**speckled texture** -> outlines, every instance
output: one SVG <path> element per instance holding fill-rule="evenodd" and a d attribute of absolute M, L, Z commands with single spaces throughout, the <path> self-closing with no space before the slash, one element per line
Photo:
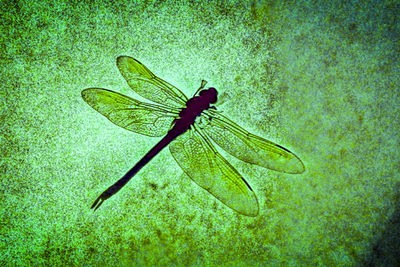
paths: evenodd
<path fill-rule="evenodd" d="M 387 1 L 377 4 L 373 0 L 345 3 L 339 1 L 282 3 L 277 1 L 214 4 L 158 2 L 154 3 L 106 2 L 73 4 L 62 1 L 56 4 L 45 1 L 1 1 L 0 27 L 1 63 L 1 107 L 0 262 L 2 266 L 42 264 L 52 265 L 223 265 L 227 266 L 294 265 L 360 265 L 398 262 L 384 238 L 398 246 L 398 230 L 388 235 L 398 219 L 399 193 L 399 59 L 399 1 Z M 252 186 L 260 201 L 260 216 L 253 218 L 242 216 L 232 211 L 185 177 L 166 149 L 117 195 L 109 200 L 94 214 L 89 208 L 96 197 L 143 156 L 158 140 L 129 132 L 115 126 L 89 107 L 80 97 L 81 89 L 94 86 L 111 89 L 140 99 L 129 89 L 116 68 L 115 60 L 120 54 L 136 57 L 158 75 L 191 96 L 204 78 L 221 93 L 219 109 L 246 129 L 277 142 L 294 151 L 305 162 L 306 172 L 300 175 L 283 174 L 247 164 L 226 156 Z"/>

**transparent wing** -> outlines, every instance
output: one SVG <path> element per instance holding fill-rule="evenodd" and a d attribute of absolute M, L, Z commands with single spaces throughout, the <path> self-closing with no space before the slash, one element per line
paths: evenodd
<path fill-rule="evenodd" d="M 121 56 L 117 58 L 117 65 L 122 75 L 133 90 L 141 96 L 156 103 L 171 107 L 184 107 L 188 99 L 179 89 L 154 75 L 147 67 L 135 59 L 127 56 Z"/>
<path fill-rule="evenodd" d="M 251 188 L 240 174 L 219 154 L 211 143 L 209 139 L 198 130 L 189 130 L 178 137 L 169 145 L 171 153 L 179 165 L 192 180 L 201 187 L 213 195 L 223 203 L 234 210 L 244 215 L 251 216 L 257 216 L 259 208 L 257 199 Z"/>
<path fill-rule="evenodd" d="M 245 162 L 257 165 L 281 172 L 294 174 L 304 172 L 305 168 L 301 160 L 293 153 L 287 149 L 279 145 L 248 132 L 227 118 L 216 111 L 212 110 L 207 110 L 204 114 L 210 118 L 209 124 L 203 129 L 211 138 L 216 144 L 232 155 Z"/>
<path fill-rule="evenodd" d="M 141 102 L 124 95 L 106 89 L 90 88 L 82 91 L 82 97 L 90 106 L 103 115 L 116 125 L 131 131 L 149 136 L 160 136 L 165 135 L 174 119 L 179 117 L 179 111 L 157 105 L 149 104 Z"/>

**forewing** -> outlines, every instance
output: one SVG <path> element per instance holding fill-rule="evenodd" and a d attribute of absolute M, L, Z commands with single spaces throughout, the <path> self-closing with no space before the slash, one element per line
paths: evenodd
<path fill-rule="evenodd" d="M 216 150 L 206 136 L 202 136 L 197 130 L 190 130 L 178 137 L 169 145 L 171 153 L 179 165 L 192 180 L 201 187 L 213 195 L 223 203 L 234 210 L 244 215 L 251 216 L 257 216 L 259 208 L 257 199 L 251 188 L 244 179 Z"/>
<path fill-rule="evenodd" d="M 151 104 L 147 104 L 136 100 L 122 94 L 105 89 L 93 88 L 82 90 L 82 97 L 86 103 L 103 115 L 116 125 L 131 131 L 149 136 L 160 136 L 165 135 L 174 119 L 178 117 L 177 113 L 166 107 Z"/>
<path fill-rule="evenodd" d="M 216 144 L 232 155 L 245 162 L 257 165 L 281 172 L 294 174 L 304 172 L 304 165 L 300 159 L 293 153 L 287 149 L 279 145 L 248 132 L 224 116 L 217 112 L 211 110 L 204 113 L 210 118 L 209 123 L 203 130 L 207 133 Z"/>
<path fill-rule="evenodd" d="M 120 56 L 117 60 L 117 65 L 122 75 L 133 90 L 141 96 L 147 99 L 157 103 L 172 107 L 177 107 L 179 108 L 184 107 L 188 99 L 179 89 L 154 75 L 147 67 L 135 59 L 127 56 Z"/>

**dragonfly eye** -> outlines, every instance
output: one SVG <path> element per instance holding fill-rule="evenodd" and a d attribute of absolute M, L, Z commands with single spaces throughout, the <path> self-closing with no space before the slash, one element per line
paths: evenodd
<path fill-rule="evenodd" d="M 217 96 L 218 94 L 217 90 L 214 88 L 212 87 L 208 89 L 208 90 L 210 94 L 210 103 L 216 103 L 218 98 Z"/>
<path fill-rule="evenodd" d="M 199 95 L 202 96 L 206 97 L 208 98 L 210 103 L 215 103 L 217 101 L 217 97 L 218 93 L 216 89 L 212 87 L 209 88 L 205 90 L 200 91 Z"/>

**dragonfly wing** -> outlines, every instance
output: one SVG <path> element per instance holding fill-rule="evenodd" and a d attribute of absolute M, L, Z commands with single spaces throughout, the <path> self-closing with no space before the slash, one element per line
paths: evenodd
<path fill-rule="evenodd" d="M 294 174 L 304 172 L 305 168 L 301 160 L 293 153 L 287 149 L 279 145 L 248 132 L 221 114 L 211 109 L 204 113 L 210 118 L 210 122 L 204 129 L 204 130 L 216 144 L 232 155 L 245 162 L 257 165 L 281 172 Z"/>
<path fill-rule="evenodd" d="M 103 115 L 116 125 L 131 131 L 149 136 L 160 136 L 165 135 L 174 119 L 179 117 L 178 113 L 169 108 L 157 105 L 144 103 L 131 98 L 122 94 L 105 89 L 93 88 L 82 90 L 82 97 L 90 106 Z"/>
<path fill-rule="evenodd" d="M 133 90 L 141 96 L 156 103 L 157 103 L 172 107 L 184 107 L 188 99 L 179 89 L 154 75 L 147 67 L 135 59 L 127 56 L 121 56 L 117 58 L 117 65 L 122 75 Z"/>
<path fill-rule="evenodd" d="M 201 187 L 213 195 L 223 203 L 234 210 L 244 215 L 251 216 L 257 216 L 259 208 L 256 196 L 251 188 L 244 179 L 216 150 L 208 138 L 199 132 L 199 130 L 190 130 L 179 136 L 169 145 L 171 153 L 179 165 L 192 180 Z"/>

